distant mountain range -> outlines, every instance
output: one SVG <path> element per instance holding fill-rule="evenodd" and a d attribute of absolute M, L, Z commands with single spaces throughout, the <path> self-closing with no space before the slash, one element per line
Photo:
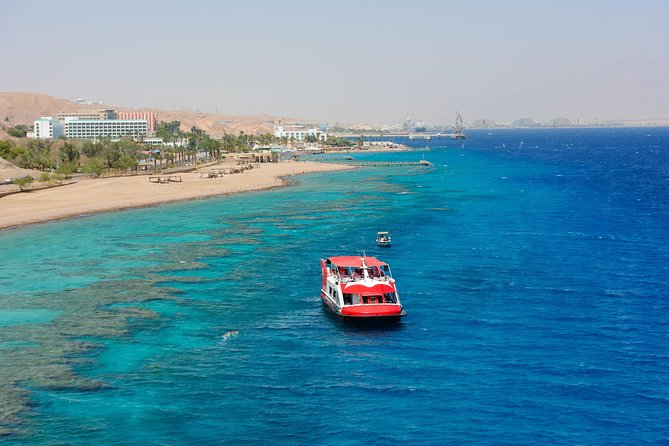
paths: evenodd
<path fill-rule="evenodd" d="M 563 117 L 557 117 L 545 122 L 541 122 L 535 121 L 527 117 L 523 117 L 515 120 L 509 124 L 501 124 L 489 119 L 478 119 L 471 122 L 470 128 L 478 129 L 493 128 L 532 128 L 579 127 L 610 126 L 642 127 L 643 126 L 669 126 L 669 119 L 630 120 L 608 121 L 601 121 L 596 118 L 583 120 L 578 119 L 574 120 Z"/>
<path fill-rule="evenodd" d="M 152 108 L 133 109 L 126 107 L 103 104 L 94 104 L 58 98 L 39 93 L 9 92 L 0 92 L 0 138 L 7 138 L 7 128 L 20 124 L 31 126 L 37 118 L 44 116 L 55 116 L 62 111 L 69 112 L 89 110 L 112 109 L 119 111 L 148 111 L 157 113 L 159 121 L 180 121 L 183 131 L 189 130 L 194 126 L 204 130 L 213 137 L 221 138 L 225 133 L 237 135 L 241 133 L 254 134 L 273 133 L 273 126 L 281 119 L 287 123 L 301 122 L 307 125 L 318 125 L 312 120 L 304 120 L 266 115 L 244 116 L 213 114 L 187 110 L 168 110 Z M 652 120 L 584 122 L 558 117 L 542 124 L 524 116 L 508 124 L 499 124 L 490 119 L 479 119 L 472 122 L 470 128 L 518 127 L 523 128 L 546 127 L 563 127 L 597 125 L 654 126 L 669 126 L 669 118 Z M 364 124 L 338 124 L 333 127 L 345 130 L 372 130 L 378 127 Z"/>

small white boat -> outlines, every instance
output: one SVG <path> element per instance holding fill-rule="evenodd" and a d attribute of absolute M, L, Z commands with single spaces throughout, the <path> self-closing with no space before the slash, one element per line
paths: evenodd
<path fill-rule="evenodd" d="M 376 241 L 377 245 L 380 246 L 386 247 L 391 245 L 391 237 L 389 232 L 381 231 L 383 232 L 377 232 L 377 236 Z"/>

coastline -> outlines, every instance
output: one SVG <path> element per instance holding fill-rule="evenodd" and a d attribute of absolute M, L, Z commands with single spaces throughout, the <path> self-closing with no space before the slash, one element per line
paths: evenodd
<path fill-rule="evenodd" d="M 172 174 L 181 177 L 182 182 L 159 183 L 151 182 L 148 175 L 94 179 L 87 179 L 61 187 L 36 190 L 13 194 L 0 198 L 0 231 L 10 230 L 28 225 L 68 219 L 99 213 L 154 206 L 169 203 L 199 199 L 286 186 L 286 177 L 308 173 L 343 170 L 353 168 L 347 165 L 313 162 L 282 162 L 259 164 L 256 168 L 235 174 L 222 175 L 215 178 L 205 178 L 202 174 L 217 168 L 230 167 L 230 164 L 221 164 L 199 169 L 193 172 Z"/>

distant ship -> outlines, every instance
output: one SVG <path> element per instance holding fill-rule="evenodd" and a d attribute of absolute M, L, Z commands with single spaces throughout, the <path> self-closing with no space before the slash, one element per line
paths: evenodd
<path fill-rule="evenodd" d="M 425 133 L 427 130 L 427 124 L 423 121 L 416 120 L 415 112 L 412 116 L 407 118 L 404 123 L 404 128 L 411 133 Z"/>
<path fill-rule="evenodd" d="M 460 114 L 456 110 L 456 122 L 452 133 L 449 135 L 450 139 L 457 140 L 464 140 L 467 138 L 464 132 L 464 126 L 462 118 Z"/>
<path fill-rule="evenodd" d="M 413 130 L 418 133 L 425 132 L 427 131 L 427 126 L 424 122 L 420 121 L 418 121 L 415 126 Z"/>

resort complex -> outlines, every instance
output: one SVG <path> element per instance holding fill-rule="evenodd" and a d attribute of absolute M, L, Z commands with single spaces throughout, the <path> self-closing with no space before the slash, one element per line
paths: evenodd
<path fill-rule="evenodd" d="M 54 140 L 62 136 L 67 138 L 95 140 L 102 138 L 109 138 L 116 139 L 126 136 L 137 137 L 147 137 L 155 133 L 157 125 L 157 114 L 153 112 L 117 112 L 113 110 L 107 109 L 94 112 L 87 111 L 71 112 L 60 112 L 55 119 L 51 117 L 41 117 L 34 121 L 33 131 L 26 134 L 29 138 Z"/>
<path fill-rule="evenodd" d="M 301 125 L 286 126 L 286 127 L 280 124 L 274 127 L 274 136 L 278 138 L 284 138 L 299 141 L 326 141 L 328 138 L 328 134 L 320 129 L 314 128 L 307 128 Z"/>

